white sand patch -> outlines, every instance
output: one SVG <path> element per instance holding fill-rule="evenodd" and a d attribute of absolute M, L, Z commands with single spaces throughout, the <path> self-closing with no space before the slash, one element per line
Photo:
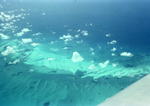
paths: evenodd
<path fill-rule="evenodd" d="M 73 52 L 73 54 L 71 60 L 74 62 L 80 62 L 84 60 L 84 58 L 82 58 L 82 56 L 77 52 Z"/>
<path fill-rule="evenodd" d="M 128 52 L 124 52 L 119 54 L 122 56 L 129 57 L 131 57 L 134 55 L 132 53 Z"/>
<path fill-rule="evenodd" d="M 0 33 L 1 40 L 2 39 L 9 39 L 9 37 L 8 36 L 3 34 L 4 33 Z"/>
<path fill-rule="evenodd" d="M 109 60 L 107 60 L 103 63 L 99 63 L 99 64 L 101 68 L 105 68 L 109 63 Z"/>
<path fill-rule="evenodd" d="M 8 45 L 6 50 L 1 52 L 1 55 L 6 56 L 10 54 L 15 53 L 15 50 L 11 47 L 9 46 Z"/>
<path fill-rule="evenodd" d="M 25 43 L 31 43 L 32 41 L 32 39 L 30 38 L 29 38 L 22 39 L 22 42 Z"/>

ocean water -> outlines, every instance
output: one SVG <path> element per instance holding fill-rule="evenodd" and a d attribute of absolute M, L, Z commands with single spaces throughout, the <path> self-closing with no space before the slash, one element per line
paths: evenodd
<path fill-rule="evenodd" d="M 95 106 L 99 104 L 117 93 L 141 78 L 150 73 L 150 15 L 149 13 L 150 9 L 148 0 L 141 1 L 137 0 L 128 1 L 122 0 L 106 1 L 98 0 L 91 1 L 79 0 L 50 1 L 44 0 L 31 1 L 27 0 L 2 0 L 0 3 L 0 106 Z"/>

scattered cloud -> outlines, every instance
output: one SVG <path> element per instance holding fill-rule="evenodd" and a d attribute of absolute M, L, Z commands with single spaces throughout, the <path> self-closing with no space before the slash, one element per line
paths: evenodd
<path fill-rule="evenodd" d="M 84 60 L 84 58 L 82 58 L 82 56 L 77 52 L 73 52 L 73 54 L 71 60 L 74 62 L 80 62 Z"/>
<path fill-rule="evenodd" d="M 134 55 L 132 53 L 128 52 L 124 52 L 119 54 L 122 56 L 129 57 L 131 57 Z"/>

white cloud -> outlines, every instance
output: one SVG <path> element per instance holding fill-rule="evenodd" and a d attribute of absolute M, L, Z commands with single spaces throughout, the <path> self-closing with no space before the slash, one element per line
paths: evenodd
<path fill-rule="evenodd" d="M 0 16 L 0 20 L 4 22 L 6 22 L 11 20 L 16 17 L 13 15 L 15 14 L 9 15 L 7 15 L 3 12 L 1 12 Z"/>
<path fill-rule="evenodd" d="M 47 58 L 47 60 L 52 61 L 56 58 Z"/>
<path fill-rule="evenodd" d="M 82 30 L 78 29 L 77 32 L 80 32 Z"/>
<path fill-rule="evenodd" d="M 109 37 L 111 36 L 111 34 L 107 34 L 104 36 Z"/>
<path fill-rule="evenodd" d="M 46 13 L 42 13 L 42 15 L 46 15 Z"/>
<path fill-rule="evenodd" d="M 50 50 L 54 52 L 58 52 L 60 50 L 56 48 L 50 48 Z"/>
<path fill-rule="evenodd" d="M 114 44 L 118 42 L 115 40 L 111 40 L 113 41 L 106 43 L 109 44 Z"/>
<path fill-rule="evenodd" d="M 92 22 L 91 24 L 90 22 L 90 26 L 93 26 Z"/>
<path fill-rule="evenodd" d="M 103 63 L 99 63 L 99 65 L 102 67 L 100 68 L 104 68 L 109 64 L 109 60 L 107 60 Z"/>
<path fill-rule="evenodd" d="M 94 49 L 92 48 L 90 48 L 90 51 L 94 51 Z"/>
<path fill-rule="evenodd" d="M 88 36 L 88 34 L 87 30 L 83 30 L 81 33 L 85 36 Z"/>
<path fill-rule="evenodd" d="M 113 56 L 116 56 L 116 54 L 114 53 L 110 54 Z"/>
<path fill-rule="evenodd" d="M 58 39 L 63 39 L 65 42 L 70 41 L 74 38 L 69 34 L 65 35 L 64 35 Z"/>
<path fill-rule="evenodd" d="M 92 71 L 96 71 L 97 69 L 95 65 L 93 64 L 89 66 L 88 69 Z"/>
<path fill-rule="evenodd" d="M 115 52 L 117 50 L 114 46 L 111 50 L 111 51 Z"/>
<path fill-rule="evenodd" d="M 41 45 L 39 43 L 31 43 L 30 45 L 34 46 Z"/>
<path fill-rule="evenodd" d="M 6 56 L 10 54 L 15 53 L 15 49 L 14 51 L 13 48 L 9 46 L 8 45 L 6 50 L 1 52 L 1 55 Z"/>
<path fill-rule="evenodd" d="M 69 48 L 67 47 L 62 48 L 65 49 L 65 50 Z"/>
<path fill-rule="evenodd" d="M 30 70 L 27 72 L 32 72 L 36 70 L 32 69 L 29 69 Z"/>
<path fill-rule="evenodd" d="M 21 36 L 30 31 L 32 31 L 27 28 L 24 28 L 20 31 L 22 32 L 17 33 L 16 36 Z"/>
<path fill-rule="evenodd" d="M 134 55 L 132 53 L 128 52 L 124 52 L 119 54 L 122 56 L 129 57 L 131 57 Z"/>
<path fill-rule="evenodd" d="M 113 62 L 112 66 L 115 67 L 118 65 L 114 63 Z"/>
<path fill-rule="evenodd" d="M 9 37 L 8 36 L 1 33 L 0 34 L 1 39 L 9 39 Z"/>
<path fill-rule="evenodd" d="M 23 27 L 22 32 L 28 32 L 31 31 L 27 28 L 24 28 Z"/>
<path fill-rule="evenodd" d="M 84 60 L 84 58 L 82 58 L 82 56 L 77 52 L 73 52 L 73 54 L 71 60 L 74 62 L 80 62 Z"/>
<path fill-rule="evenodd" d="M 76 33 L 75 38 L 79 38 L 79 36 L 81 35 L 77 34 Z"/>
<path fill-rule="evenodd" d="M 21 36 L 25 33 L 24 32 L 20 32 L 15 35 L 17 36 Z"/>
<path fill-rule="evenodd" d="M 23 44 L 24 43 L 28 43 L 32 42 L 32 39 L 30 38 L 24 38 L 26 39 L 22 39 Z"/>
<path fill-rule="evenodd" d="M 15 60 L 12 62 L 7 63 L 9 64 L 16 64 L 20 62 L 20 60 Z"/>
<path fill-rule="evenodd" d="M 92 51 L 91 55 L 95 55 L 94 51 L 93 53 Z"/>
<path fill-rule="evenodd" d="M 76 41 L 76 43 L 79 43 L 77 44 L 82 43 L 83 43 L 83 40 L 79 40 L 81 41 Z"/>
<path fill-rule="evenodd" d="M 40 35 L 41 33 L 39 31 L 38 33 L 32 34 L 34 36 Z"/>

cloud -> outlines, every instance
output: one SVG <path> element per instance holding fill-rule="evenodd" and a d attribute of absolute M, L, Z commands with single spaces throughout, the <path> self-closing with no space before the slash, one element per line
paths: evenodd
<path fill-rule="evenodd" d="M 103 63 L 99 63 L 99 65 L 102 67 L 100 68 L 104 68 L 109 64 L 109 60 L 107 60 Z"/>
<path fill-rule="evenodd" d="M 114 53 L 110 54 L 113 56 L 116 56 L 116 54 Z"/>
<path fill-rule="evenodd" d="M 88 36 L 88 34 L 87 30 L 83 30 L 81 33 L 85 36 Z"/>
<path fill-rule="evenodd" d="M 40 35 L 41 33 L 39 31 L 38 33 L 32 34 L 34 36 Z"/>
<path fill-rule="evenodd" d="M 80 62 L 84 60 L 84 58 L 82 58 L 82 56 L 77 52 L 73 52 L 73 54 L 71 60 L 74 62 Z"/>
<path fill-rule="evenodd" d="M 111 40 L 113 41 L 106 43 L 109 44 L 114 44 L 118 42 L 115 40 Z"/>
<path fill-rule="evenodd" d="M 109 37 L 111 36 L 111 34 L 107 34 L 104 36 Z"/>
<path fill-rule="evenodd" d="M 118 65 L 115 63 L 113 63 L 112 66 L 115 67 Z"/>
<path fill-rule="evenodd" d="M 1 55 L 6 56 L 10 54 L 15 53 L 15 49 L 14 51 L 13 48 L 9 46 L 8 45 L 6 50 L 1 52 Z"/>
<path fill-rule="evenodd" d="M 30 38 L 24 38 L 26 39 L 22 39 L 23 44 L 24 43 L 28 43 L 32 42 L 32 39 Z"/>
<path fill-rule="evenodd" d="M 10 64 L 16 64 L 20 62 L 20 60 L 14 60 L 14 61 L 7 63 Z"/>
<path fill-rule="evenodd" d="M 0 20 L 4 22 L 7 21 L 9 21 L 15 18 L 15 15 L 14 14 L 10 15 L 7 15 L 3 12 L 1 12 L 0 15 Z"/>
<path fill-rule="evenodd" d="M 27 28 L 24 28 L 20 31 L 22 32 L 17 33 L 16 36 L 21 36 L 30 31 L 32 31 Z"/>
<path fill-rule="evenodd" d="M 89 66 L 88 69 L 92 71 L 96 71 L 97 69 L 95 65 L 93 64 Z"/>
<path fill-rule="evenodd" d="M 119 54 L 122 56 L 128 57 L 132 57 L 134 55 L 129 52 L 124 52 Z"/>
<path fill-rule="evenodd" d="M 74 38 L 69 34 L 65 35 L 64 35 L 58 39 L 63 39 L 65 42 L 70 41 Z"/>
<path fill-rule="evenodd" d="M 111 50 L 113 52 L 115 52 L 117 50 L 114 46 Z"/>
<path fill-rule="evenodd" d="M 8 36 L 1 33 L 0 34 L 1 39 L 9 39 L 9 37 Z"/>

